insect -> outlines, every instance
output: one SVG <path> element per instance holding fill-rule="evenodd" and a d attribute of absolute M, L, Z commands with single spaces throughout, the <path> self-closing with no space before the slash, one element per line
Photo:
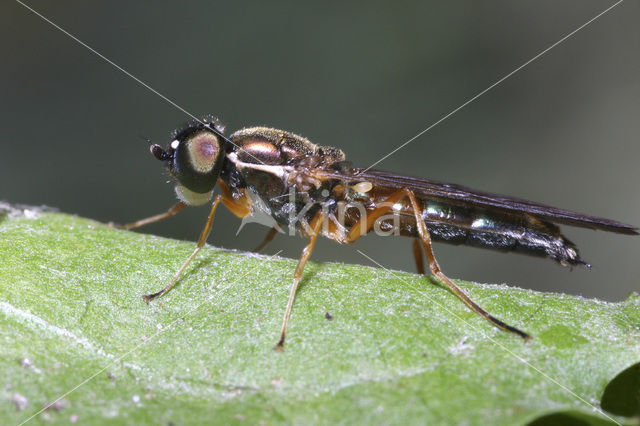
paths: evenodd
<path fill-rule="evenodd" d="M 200 121 L 194 121 L 175 131 L 166 149 L 156 144 L 150 146 L 151 153 L 167 166 L 169 174 L 176 181 L 175 192 L 180 201 L 164 213 L 124 225 L 128 230 L 173 216 L 189 205 L 203 205 L 213 200 L 207 220 L 194 250 L 163 290 L 142 297 L 147 303 L 171 290 L 182 273 L 204 245 L 211 231 L 215 213 L 220 202 L 240 219 L 263 213 L 274 219 L 274 225 L 256 251 L 265 247 L 280 229 L 287 228 L 309 239 L 297 263 L 276 350 L 284 348 L 287 327 L 298 285 L 317 238 L 321 235 L 342 244 L 348 244 L 371 232 L 412 238 L 414 256 L 418 271 L 425 275 L 424 256 L 431 272 L 471 309 L 498 327 L 528 340 L 528 334 L 494 317 L 473 301 L 441 271 L 432 248 L 432 240 L 509 251 L 550 258 L 564 266 L 589 266 L 579 255 L 576 246 L 563 236 L 556 223 L 631 235 L 638 235 L 636 227 L 611 220 L 573 212 L 515 198 L 482 192 L 460 186 L 386 172 L 353 167 L 339 148 L 316 145 L 304 138 L 290 132 L 264 127 L 245 128 L 225 137 L 221 121 L 209 116 Z M 220 186 L 221 193 L 214 195 L 215 186 Z"/>

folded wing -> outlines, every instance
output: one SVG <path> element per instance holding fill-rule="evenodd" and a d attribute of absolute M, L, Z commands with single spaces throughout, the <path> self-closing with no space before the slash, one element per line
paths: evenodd
<path fill-rule="evenodd" d="M 354 181 L 368 181 L 374 185 L 382 185 L 395 188 L 409 188 L 422 198 L 431 199 L 464 205 L 471 205 L 491 211 L 497 211 L 518 214 L 527 214 L 546 221 L 580 227 L 631 235 L 638 235 L 638 229 L 631 225 L 604 218 L 579 213 L 512 197 L 484 192 L 458 185 L 439 182 L 422 178 L 404 176 L 384 171 L 353 168 L 344 168 L 339 171 L 327 171 L 323 173 L 326 177 Z"/>

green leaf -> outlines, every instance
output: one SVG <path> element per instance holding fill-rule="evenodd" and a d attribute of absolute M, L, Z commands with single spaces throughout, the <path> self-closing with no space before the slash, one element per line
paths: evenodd
<path fill-rule="evenodd" d="M 564 295 L 539 293 L 505 286 L 458 283 L 473 299 L 500 318 L 532 334 L 530 343 L 496 329 L 472 312 L 434 280 L 409 273 L 351 265 L 309 263 L 293 309 L 285 352 L 274 351 L 296 261 L 205 247 L 171 293 L 147 306 L 140 295 L 162 288 L 194 248 L 194 243 L 112 229 L 94 221 L 61 214 L 28 210 L 26 216 L 7 206 L 0 224 L 0 364 L 4 382 L 0 385 L 0 423 L 18 423 L 37 413 L 33 420 L 101 424 L 110 418 L 113 423 L 230 423 L 415 424 L 455 423 L 478 424 L 523 424 L 553 413 L 576 413 L 575 418 L 591 418 L 606 424 L 609 420 L 570 392 L 597 407 L 609 381 L 640 359 L 640 298 L 633 297 L 619 304 Z M 38 413 L 45 405 L 64 395 L 63 399 L 43 413 Z"/>
<path fill-rule="evenodd" d="M 601 401 L 601 407 L 611 413 L 623 416 L 640 418 L 640 363 L 628 368 L 616 376 L 607 386 L 604 391 Z"/>

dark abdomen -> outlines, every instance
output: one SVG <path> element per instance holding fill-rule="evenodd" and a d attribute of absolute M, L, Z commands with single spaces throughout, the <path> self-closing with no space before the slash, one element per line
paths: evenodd
<path fill-rule="evenodd" d="M 565 238 L 556 225 L 525 215 L 496 214 L 479 209 L 448 205 L 427 200 L 422 200 L 424 207 L 422 215 L 433 240 L 498 250 L 519 252 L 531 255 L 550 258 L 566 266 L 571 265 L 586 264 L 580 257 L 574 244 Z M 409 211 L 401 211 L 396 222 L 400 235 L 418 237 L 414 215 Z M 385 232 L 391 232 L 394 226 L 393 219 L 386 219 L 380 223 L 379 229 Z"/>

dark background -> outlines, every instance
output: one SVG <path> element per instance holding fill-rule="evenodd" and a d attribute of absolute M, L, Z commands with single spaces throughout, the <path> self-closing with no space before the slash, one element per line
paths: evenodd
<path fill-rule="evenodd" d="M 103 2 L 29 0 L 29 5 L 196 116 L 213 113 L 225 122 L 229 131 L 251 125 L 267 125 L 300 133 L 316 143 L 341 147 L 356 165 L 368 166 L 614 3 L 601 1 L 380 2 L 303 4 L 295 2 Z M 376 168 L 463 184 L 640 225 L 639 169 L 640 143 L 640 3 L 627 0 L 380 164 Z M 0 199 L 27 204 L 44 204 L 101 221 L 126 222 L 166 210 L 176 200 L 161 165 L 149 153 L 145 137 L 165 145 L 170 131 L 189 117 L 14 1 L 0 4 L 0 130 L 2 134 L 0 165 Z M 593 270 L 563 268 L 548 260 L 438 244 L 435 251 L 449 276 L 482 282 L 506 282 L 517 286 L 617 300 L 638 289 L 640 238 L 565 227 L 565 234 L 580 246 L 583 257 L 594 265 Z M 328 240 L 319 241 L 313 259 L 369 264 L 354 248 L 358 248 L 389 268 L 414 271 L 409 240 L 370 236 L 351 246 L 340 246 Z M 248 250 L 264 237 L 268 229 L 252 223 L 235 236 L 239 222 L 226 211 L 217 216 L 210 244 Z M 195 241 L 204 222 L 208 207 L 199 207 L 142 231 Z M 265 253 L 284 249 L 283 256 L 297 258 L 305 241 L 280 235 Z"/>

